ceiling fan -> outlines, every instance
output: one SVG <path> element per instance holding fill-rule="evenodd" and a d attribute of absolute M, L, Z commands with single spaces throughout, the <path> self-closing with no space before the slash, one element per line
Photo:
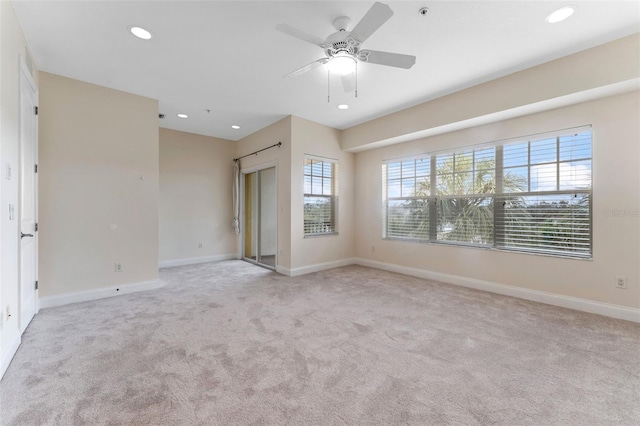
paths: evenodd
<path fill-rule="evenodd" d="M 326 38 L 326 40 L 287 24 L 278 24 L 275 28 L 279 31 L 317 46 L 323 49 L 326 56 L 289 73 L 284 76 L 288 78 L 297 76 L 307 72 L 321 65 L 328 64 L 330 72 L 335 72 L 342 75 L 342 81 L 345 91 L 353 91 L 356 87 L 356 77 L 357 63 L 362 62 L 408 69 L 415 64 L 416 56 L 381 51 L 361 49 L 363 43 L 392 16 L 393 12 L 389 6 L 380 2 L 376 2 L 352 30 L 348 29 L 351 21 L 349 17 L 341 16 L 334 20 L 333 24 L 337 31 Z"/>

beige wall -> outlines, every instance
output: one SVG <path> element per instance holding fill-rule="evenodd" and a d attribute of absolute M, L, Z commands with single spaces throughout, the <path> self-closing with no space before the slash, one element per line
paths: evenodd
<path fill-rule="evenodd" d="M 20 340 L 19 325 L 19 261 L 18 257 L 19 241 L 18 201 L 19 185 L 19 145 L 20 117 L 19 87 L 21 58 L 28 58 L 28 52 L 26 43 L 10 2 L 0 0 L 0 168 L 2 172 L 0 182 L 0 202 L 1 206 L 0 225 L 0 311 L 2 327 L 0 329 L 0 378 Z M 16 219 L 10 221 L 7 214 L 9 204 L 15 206 Z M 7 164 L 12 168 L 12 180 L 7 180 L 5 176 Z M 37 72 L 34 68 L 32 75 L 36 83 L 38 78 Z M 7 307 L 13 315 L 7 317 Z"/>
<path fill-rule="evenodd" d="M 354 155 L 340 149 L 340 131 L 329 127 L 294 116 L 292 120 L 291 196 L 291 216 L 292 272 L 320 264 L 339 261 L 353 257 L 354 253 Z M 304 216 L 304 192 L 303 163 L 305 154 L 338 160 L 338 235 L 320 236 L 305 239 L 303 226 Z"/>
<path fill-rule="evenodd" d="M 241 167 L 244 171 L 275 164 L 277 168 L 278 214 L 277 228 L 278 240 L 277 270 L 286 274 L 297 274 L 306 272 L 321 264 L 343 261 L 352 257 L 354 253 L 354 231 L 353 227 L 354 197 L 354 155 L 340 150 L 340 131 L 294 116 L 290 116 L 238 142 L 237 157 L 282 141 L 282 147 L 268 150 L 242 160 Z M 304 238 L 303 226 L 304 210 L 303 160 L 305 154 L 337 159 L 339 164 L 339 196 L 338 235 L 308 238 Z"/>
<path fill-rule="evenodd" d="M 161 128 L 160 133 L 159 168 L 160 180 L 159 221 L 159 262 L 206 257 L 230 256 L 237 254 L 236 239 L 232 225 L 232 181 L 233 173 L 232 160 L 235 154 L 235 142 L 199 135 Z"/>
<path fill-rule="evenodd" d="M 46 73 L 40 73 L 40 119 L 39 123 L 40 195 L 39 215 L 40 219 L 40 297 L 110 286 L 158 280 L 158 101 Z M 115 272 L 114 262 L 122 262 L 123 272 Z"/>
<path fill-rule="evenodd" d="M 634 308 L 640 308 L 640 220 L 632 214 L 619 217 L 606 216 L 609 210 L 640 211 L 640 96 L 639 91 L 545 112 L 356 154 L 356 248 L 358 257 L 403 266 L 492 282 Z M 381 164 L 383 160 L 499 140 L 578 126 L 593 124 L 593 260 L 575 260 L 461 247 L 382 240 Z M 624 290 L 616 289 L 614 281 L 619 274 L 628 278 L 628 288 Z"/>
<path fill-rule="evenodd" d="M 544 110 L 552 102 L 557 106 L 570 104 L 573 98 L 595 96 L 602 90 L 624 90 L 635 85 L 637 90 L 640 74 L 640 34 L 635 34 L 612 42 L 549 62 L 415 106 L 345 130 L 342 137 L 342 149 L 356 151 L 388 144 L 396 140 L 407 141 L 447 131 L 457 127 L 462 128 L 466 122 L 487 123 L 496 121 L 502 116 L 515 117 Z"/>
<path fill-rule="evenodd" d="M 236 158 L 245 155 L 282 141 L 282 146 L 278 148 L 273 148 L 262 152 L 257 155 L 253 155 L 241 160 L 241 171 L 250 171 L 272 165 L 276 165 L 277 197 L 277 242 L 278 252 L 276 256 L 277 270 L 285 272 L 290 270 L 292 258 L 291 249 L 291 131 L 292 117 L 289 116 L 238 141 L 236 147 Z M 239 238 L 237 238 L 238 250 L 239 254 L 242 246 Z"/>

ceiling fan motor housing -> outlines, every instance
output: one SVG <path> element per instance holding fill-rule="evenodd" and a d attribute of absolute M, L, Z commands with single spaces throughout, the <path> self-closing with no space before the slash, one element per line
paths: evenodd
<path fill-rule="evenodd" d="M 331 34 L 327 39 L 325 46 L 325 53 L 330 58 L 342 55 L 349 55 L 356 59 L 358 54 L 361 43 L 357 40 L 350 36 L 350 32 L 345 30 Z"/>

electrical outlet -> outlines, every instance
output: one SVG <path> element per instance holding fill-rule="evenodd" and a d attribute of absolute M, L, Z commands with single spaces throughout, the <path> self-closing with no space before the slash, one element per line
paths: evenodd
<path fill-rule="evenodd" d="M 203 243 L 201 242 L 198 243 L 198 248 L 201 249 L 203 248 Z"/>
<path fill-rule="evenodd" d="M 122 264 L 120 262 L 116 262 L 115 265 L 115 272 L 122 272 L 123 268 L 122 269 Z"/>
<path fill-rule="evenodd" d="M 622 289 L 626 289 L 627 287 L 627 280 L 626 276 L 616 276 L 616 288 Z"/>
<path fill-rule="evenodd" d="M 371 252 L 374 253 L 375 253 L 375 246 L 371 246 Z"/>

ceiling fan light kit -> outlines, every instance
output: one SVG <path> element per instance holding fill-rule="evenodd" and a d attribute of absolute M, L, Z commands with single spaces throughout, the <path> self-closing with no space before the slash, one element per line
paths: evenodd
<path fill-rule="evenodd" d="M 323 49 L 326 56 L 285 75 L 284 77 L 291 78 L 305 73 L 321 65 L 328 64 L 328 89 L 330 93 L 330 73 L 341 75 L 344 91 L 349 92 L 354 91 L 357 98 L 357 68 L 358 62 L 363 62 L 407 69 L 411 68 L 415 64 L 416 56 L 388 52 L 369 50 L 361 50 L 362 44 L 392 16 L 393 12 L 389 6 L 376 1 L 353 29 L 349 30 L 351 19 L 345 16 L 340 16 L 333 21 L 336 32 L 323 39 L 287 24 L 278 24 L 275 29 L 291 36 L 315 45 Z"/>
<path fill-rule="evenodd" d="M 348 55 L 341 54 L 333 57 L 327 64 L 330 71 L 333 73 L 341 75 L 346 75 L 355 72 L 356 66 L 356 60 L 352 56 Z"/>

